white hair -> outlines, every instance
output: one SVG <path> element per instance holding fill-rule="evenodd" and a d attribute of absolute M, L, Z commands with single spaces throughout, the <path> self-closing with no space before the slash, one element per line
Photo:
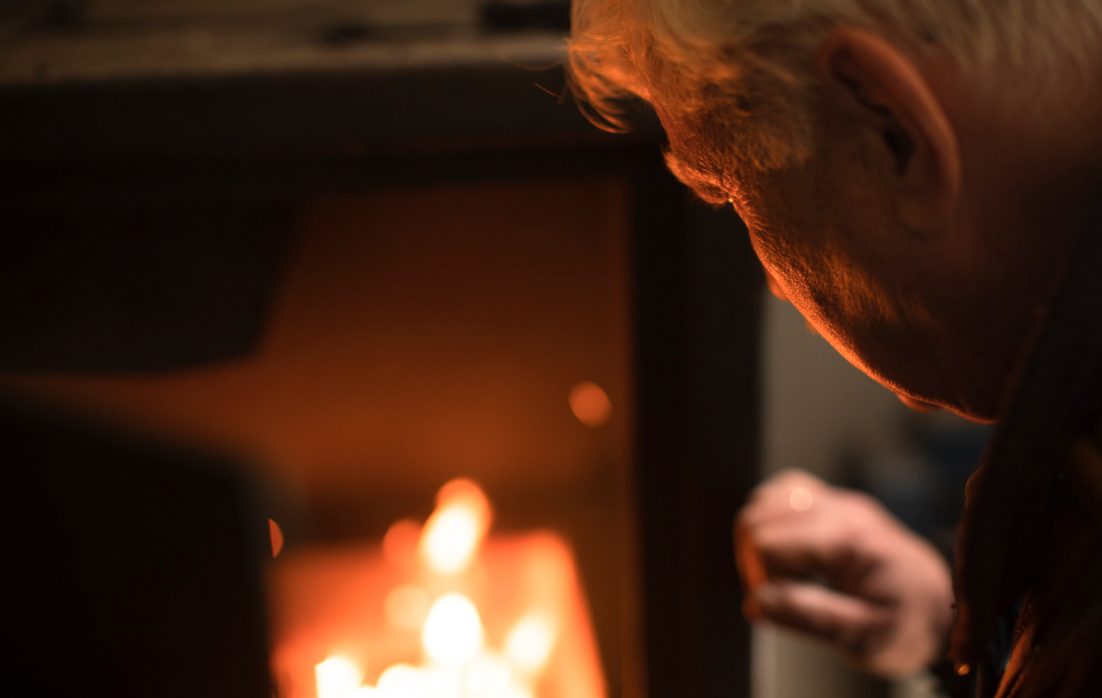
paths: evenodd
<path fill-rule="evenodd" d="M 723 172 L 735 161 L 765 170 L 805 160 L 814 145 L 814 125 L 810 119 L 811 56 L 829 29 L 843 25 L 871 30 L 891 38 L 904 50 L 916 55 L 935 48 L 947 52 L 981 84 L 984 73 L 993 63 L 1049 68 L 1049 64 L 1087 55 L 1102 35 L 1102 0 L 573 0 L 573 34 L 569 44 L 569 74 L 575 94 L 594 123 L 614 131 L 626 128 L 621 100 L 634 95 L 652 103 L 671 139 L 672 169 L 706 198 L 725 199 L 730 189 L 723 185 Z"/>

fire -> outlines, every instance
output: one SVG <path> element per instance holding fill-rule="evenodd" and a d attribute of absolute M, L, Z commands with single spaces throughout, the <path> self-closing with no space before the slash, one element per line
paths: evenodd
<path fill-rule="evenodd" d="M 383 538 L 383 552 L 391 563 L 400 566 L 404 566 L 415 561 L 417 554 L 418 543 L 421 536 L 422 527 L 419 522 L 411 519 L 403 519 L 391 524 Z"/>
<path fill-rule="evenodd" d="M 464 594 L 452 593 L 441 597 L 434 603 L 422 630 L 422 644 L 425 652 L 432 661 L 442 666 L 460 668 L 465 666 L 475 658 L 482 648 L 484 636 L 482 622 L 478 612 L 473 603 Z"/>
<path fill-rule="evenodd" d="M 489 502 L 480 488 L 473 482 L 466 480 L 455 480 L 442 487 L 437 497 L 438 507 L 426 522 L 419 546 L 420 556 L 428 568 L 440 575 L 453 575 L 466 569 L 478 551 L 489 527 L 492 516 Z"/>
<path fill-rule="evenodd" d="M 426 681 L 418 669 L 405 663 L 393 665 L 386 669 L 379 678 L 377 687 L 375 691 L 383 697 L 388 698 L 431 698 L 426 693 Z M 319 690 L 319 698 L 323 697 Z"/>
<path fill-rule="evenodd" d="M 392 527 L 384 540 L 385 557 L 394 564 L 420 561 L 422 571 L 419 583 L 396 584 L 386 595 L 384 612 L 389 624 L 406 631 L 419 629 L 422 664 L 395 663 L 382 670 L 374 684 L 366 683 L 360 667 L 346 655 L 334 655 L 315 665 L 316 698 L 532 698 L 558 646 L 560 627 L 547 600 L 532 599 L 533 606 L 515 621 L 501 639 L 500 647 L 493 647 L 478 607 L 465 590 L 471 585 L 471 570 L 476 564 L 493 516 L 489 501 L 478 485 L 467 480 L 454 480 L 439 490 L 436 509 L 421 528 L 415 522 L 403 521 Z M 555 560 L 555 546 L 535 537 L 532 551 Z M 421 535 L 415 544 L 411 537 L 415 531 Z M 416 545 L 417 556 L 409 555 Z"/>
<path fill-rule="evenodd" d="M 513 684 L 513 674 L 508 662 L 499 656 L 488 654 L 482 654 L 473 661 L 467 671 L 464 682 L 464 688 L 470 695 L 505 695 Z"/>
<path fill-rule="evenodd" d="M 540 613 L 533 613 L 526 616 L 515 625 L 506 638 L 505 647 L 506 654 L 518 668 L 530 675 L 538 674 L 546 665 L 554 648 L 556 637 L 555 622 L 550 618 Z"/>
<path fill-rule="evenodd" d="M 421 628 L 429 612 L 430 599 L 428 593 L 418 586 L 407 584 L 396 587 L 387 595 L 384 604 L 384 611 L 387 621 L 394 626 L 406 630 L 417 630 Z"/>
<path fill-rule="evenodd" d="M 319 698 L 340 698 L 352 696 L 360 686 L 362 679 L 362 674 L 359 668 L 352 660 L 342 656 L 333 656 L 316 665 L 315 670 L 316 683 Z"/>

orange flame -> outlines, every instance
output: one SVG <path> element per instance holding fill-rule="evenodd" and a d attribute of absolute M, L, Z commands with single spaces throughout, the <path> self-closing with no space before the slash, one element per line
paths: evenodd
<path fill-rule="evenodd" d="M 535 675 L 542 671 L 549 661 L 556 642 L 557 629 L 555 621 L 548 616 L 540 613 L 530 613 L 521 619 L 510 631 L 505 642 L 505 651 L 510 660 L 525 674 Z"/>
<path fill-rule="evenodd" d="M 464 595 L 457 593 L 449 593 L 439 598 L 433 605 L 425 622 L 422 632 L 422 644 L 426 654 L 433 662 L 442 666 L 456 668 L 465 666 L 479 654 L 483 646 L 484 634 L 481 618 L 474 604 Z"/>
<path fill-rule="evenodd" d="M 500 645 L 489 642 L 480 611 L 469 597 L 455 590 L 467 587 L 468 577 L 454 577 L 467 571 L 479 554 L 493 515 L 487 496 L 475 483 L 463 479 L 449 482 L 438 492 L 436 508 L 423 527 L 408 519 L 393 525 L 384 538 L 384 557 L 391 565 L 408 573 L 419 558 L 430 578 L 429 584 L 406 582 L 391 586 L 383 604 L 385 617 L 393 627 L 409 632 L 419 630 L 422 659 L 419 665 L 396 663 L 383 670 L 374 684 L 365 682 L 362 670 L 348 657 L 333 654 L 315 666 L 317 698 L 535 698 L 538 689 L 556 691 L 553 695 L 603 696 L 599 682 L 599 669 L 578 662 L 576 627 L 560 616 L 566 611 L 551 588 L 570 587 L 572 563 L 564 546 L 553 538 L 530 536 L 525 543 L 525 561 L 516 563 L 516 578 L 529 587 L 528 610 L 507 631 Z M 590 679 L 579 679 L 549 668 L 567 658 Z M 433 600 L 428 590 L 446 591 Z"/>
<path fill-rule="evenodd" d="M 315 674 L 318 698 L 351 698 L 360 686 L 363 677 L 359 668 L 354 662 L 346 657 L 337 655 L 330 657 L 315 666 Z"/>
<path fill-rule="evenodd" d="M 423 562 L 435 573 L 446 576 L 455 574 L 468 568 L 479 549 L 491 522 L 492 512 L 487 498 L 478 485 L 468 480 L 458 479 L 448 483 L 438 492 L 436 509 L 426 522 L 422 534 L 419 551 Z"/>

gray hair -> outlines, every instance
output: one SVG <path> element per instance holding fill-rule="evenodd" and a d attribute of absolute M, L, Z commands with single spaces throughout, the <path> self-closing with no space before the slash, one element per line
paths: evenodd
<path fill-rule="evenodd" d="M 811 55 L 832 26 L 862 27 L 888 37 L 913 56 L 935 48 L 949 53 L 963 69 L 975 74 L 981 87 L 983 74 L 995 63 L 1045 67 L 1059 57 L 1084 56 L 1102 35 L 1102 0 L 574 0 L 568 67 L 572 88 L 592 121 L 608 130 L 626 129 L 621 100 L 634 95 L 652 104 L 670 136 L 671 169 L 707 199 L 724 200 L 731 192 L 722 179 L 733 163 L 765 170 L 783 167 L 806 159 L 815 145 L 814 126 L 810 119 Z"/>

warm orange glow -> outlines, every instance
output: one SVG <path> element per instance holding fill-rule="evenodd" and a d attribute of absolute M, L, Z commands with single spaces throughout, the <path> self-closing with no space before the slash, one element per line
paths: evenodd
<path fill-rule="evenodd" d="M 381 674 L 377 683 L 377 692 L 386 698 L 422 698 L 425 692 L 424 680 L 420 672 L 412 666 L 404 663 L 390 666 Z"/>
<path fill-rule="evenodd" d="M 274 520 L 270 518 L 268 520 L 272 554 L 274 557 L 278 557 L 284 546 L 284 537 L 281 529 L 278 523 Z"/>
<path fill-rule="evenodd" d="M 598 655 L 571 550 L 562 538 L 554 534 L 497 535 L 484 541 L 492 514 L 488 500 L 475 483 L 458 479 L 440 490 L 435 511 L 423 528 L 413 521 L 399 522 L 387 532 L 382 549 L 369 545 L 343 546 L 327 550 L 296 550 L 276 563 L 276 650 L 273 656 L 273 672 L 280 680 L 280 694 L 292 698 L 607 698 Z M 461 564 L 441 565 L 433 559 L 434 541 L 449 541 L 461 549 Z M 350 654 L 332 653 L 334 647 Z"/>
<path fill-rule="evenodd" d="M 478 696 L 491 696 L 500 695 L 507 691 L 512 686 L 514 679 L 512 670 L 509 664 L 502 657 L 484 652 L 473 660 L 465 673 L 463 687 L 467 694 Z"/>
<path fill-rule="evenodd" d="M 357 665 L 348 658 L 341 656 L 332 656 L 315 666 L 315 675 L 318 698 L 352 698 L 362 682 L 362 675 Z"/>
<path fill-rule="evenodd" d="M 536 675 L 547 665 L 555 645 L 557 632 L 556 624 L 552 618 L 540 613 L 531 613 L 520 620 L 510 631 L 506 639 L 505 651 L 509 659 L 521 670 L 527 674 Z"/>
<path fill-rule="evenodd" d="M 578 420 L 584 425 L 595 428 L 604 425 L 609 421 L 612 411 L 612 404 L 605 390 L 594 382 L 584 381 L 575 385 L 570 391 L 568 399 L 571 411 Z"/>
<path fill-rule="evenodd" d="M 422 588 L 412 585 L 402 585 L 395 588 L 388 593 L 384 603 L 384 612 L 388 621 L 392 626 L 405 630 L 417 630 L 421 628 L 429 611 L 429 596 Z"/>
<path fill-rule="evenodd" d="M 413 519 L 402 519 L 392 524 L 388 529 L 383 538 L 383 552 L 391 563 L 400 566 L 406 566 L 413 563 L 416 557 L 418 542 L 421 535 L 421 524 Z"/>
<path fill-rule="evenodd" d="M 443 596 L 434 603 L 425 622 L 422 634 L 422 644 L 426 654 L 432 661 L 442 666 L 455 668 L 462 667 L 475 658 L 482 649 L 484 638 L 483 625 L 477 609 L 467 597 L 458 593 L 450 593 Z"/>
<path fill-rule="evenodd" d="M 470 480 L 455 480 L 442 487 L 437 498 L 438 506 L 426 522 L 420 544 L 421 558 L 430 569 L 440 575 L 453 575 L 467 568 L 475 556 L 490 525 L 492 514 L 488 500 L 480 488 Z"/>

